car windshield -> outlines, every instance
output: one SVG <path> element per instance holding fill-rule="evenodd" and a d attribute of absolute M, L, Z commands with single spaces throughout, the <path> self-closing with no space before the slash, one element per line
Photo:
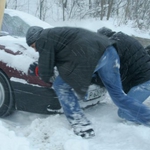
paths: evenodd
<path fill-rule="evenodd" d="M 5 13 L 3 18 L 2 29 L 1 27 L 2 31 L 8 32 L 9 35 L 16 36 L 25 37 L 27 31 L 30 26 L 23 20 L 17 16 L 10 16 L 10 15 Z"/>

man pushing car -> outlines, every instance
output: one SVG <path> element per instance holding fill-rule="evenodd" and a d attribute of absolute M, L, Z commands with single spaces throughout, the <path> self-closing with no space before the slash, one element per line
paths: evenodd
<path fill-rule="evenodd" d="M 124 49 L 120 49 L 118 46 L 117 39 L 112 40 L 105 36 L 82 28 L 70 27 L 58 27 L 46 29 L 37 26 L 33 26 L 28 29 L 26 36 L 26 40 L 27 44 L 35 49 L 39 54 L 38 64 L 31 64 L 29 68 L 29 74 L 34 75 L 38 75 L 43 81 L 48 82 L 54 74 L 54 67 L 57 67 L 59 74 L 56 78 L 53 84 L 54 89 L 58 97 L 60 103 L 69 122 L 73 129 L 75 134 L 85 138 L 91 137 L 95 135 L 91 122 L 88 120 L 80 106 L 78 100 L 80 99 L 84 99 L 93 76 L 97 74 L 100 79 L 107 90 L 114 103 L 119 107 L 119 115 L 120 117 L 130 121 L 148 126 L 150 125 L 150 109 L 142 103 L 150 94 L 150 58 L 138 41 L 124 39 Z M 125 92 L 122 86 L 122 79 L 125 75 L 129 75 L 128 79 L 129 89 Z M 123 71 L 119 70 L 123 68 Z M 130 86 L 132 80 L 134 80 Z M 135 91 L 139 89 L 136 93 Z"/>

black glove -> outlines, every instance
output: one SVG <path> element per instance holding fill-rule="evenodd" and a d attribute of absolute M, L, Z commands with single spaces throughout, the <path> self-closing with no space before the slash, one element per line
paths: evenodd
<path fill-rule="evenodd" d="M 32 76 L 39 76 L 38 73 L 38 66 L 37 62 L 32 63 L 34 64 L 30 64 L 28 71 L 28 74 Z"/>

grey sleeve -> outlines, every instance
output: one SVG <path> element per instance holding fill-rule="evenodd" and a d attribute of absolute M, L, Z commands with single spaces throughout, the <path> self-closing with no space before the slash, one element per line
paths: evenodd
<path fill-rule="evenodd" d="M 55 60 L 54 47 L 52 42 L 42 39 L 42 40 L 37 41 L 41 43 L 37 44 L 38 52 L 39 50 L 39 58 L 38 62 L 39 66 L 39 75 L 43 81 L 48 82 L 49 82 L 50 78 L 54 75 L 54 68 Z"/>

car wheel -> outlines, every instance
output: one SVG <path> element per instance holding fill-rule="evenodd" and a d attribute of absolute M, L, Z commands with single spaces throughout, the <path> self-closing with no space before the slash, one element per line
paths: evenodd
<path fill-rule="evenodd" d="M 0 117 L 4 117 L 10 115 L 15 109 L 15 104 L 13 96 L 13 92 L 9 81 L 7 77 L 6 77 L 2 71 L 0 71 Z"/>

